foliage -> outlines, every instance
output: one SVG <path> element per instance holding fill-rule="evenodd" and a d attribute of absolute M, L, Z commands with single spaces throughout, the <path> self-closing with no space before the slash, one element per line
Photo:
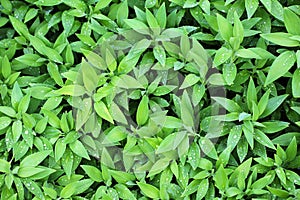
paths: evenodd
<path fill-rule="evenodd" d="M 299 152 L 300 134 L 300 5 L 298 0 L 185 0 L 145 0 L 33 0 L 17 1 L 1 0 L 0 13 L 0 184 L 1 199 L 105 199 L 279 199 L 300 199 L 300 156 Z"/>

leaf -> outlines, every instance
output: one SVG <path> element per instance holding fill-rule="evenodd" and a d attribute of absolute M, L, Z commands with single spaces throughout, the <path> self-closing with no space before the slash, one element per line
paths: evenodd
<path fill-rule="evenodd" d="M 83 61 L 81 65 L 82 74 L 84 86 L 90 93 L 94 91 L 96 88 L 97 87 L 99 78 L 96 72 L 93 68 L 93 67 L 88 64 L 87 62 Z"/>
<path fill-rule="evenodd" d="M 0 159 L 0 172 L 7 173 L 11 172 L 10 171 L 11 164 L 5 160 L 4 159 Z"/>
<path fill-rule="evenodd" d="M 62 158 L 63 154 L 64 154 L 66 149 L 66 145 L 63 141 L 63 139 L 58 139 L 56 143 L 55 144 L 55 151 L 54 153 L 56 162 L 60 159 Z"/>
<path fill-rule="evenodd" d="M 220 47 L 222 48 L 218 49 L 216 53 L 214 58 L 214 62 L 215 66 L 218 66 L 226 62 L 232 55 L 232 50 L 228 49 L 224 47 Z"/>
<path fill-rule="evenodd" d="M 194 112 L 191 101 L 190 100 L 189 95 L 186 90 L 184 90 L 181 101 L 181 117 L 183 124 L 189 127 L 194 128 L 194 121 L 195 115 L 194 117 Z"/>
<path fill-rule="evenodd" d="M 120 141 L 125 139 L 127 136 L 126 128 L 125 130 L 123 127 L 119 126 L 115 126 L 113 129 L 108 132 L 103 141 L 102 144 L 112 144 Z"/>
<path fill-rule="evenodd" d="M 1 69 L 2 67 L 2 74 L 5 79 L 7 79 L 11 74 L 11 65 L 7 56 L 6 54 L 2 59 L 2 63 L 0 64 L 2 64 Z"/>
<path fill-rule="evenodd" d="M 275 150 L 276 149 L 274 145 L 270 139 L 261 131 L 257 129 L 254 132 L 254 137 L 256 140 L 257 141 L 263 145 L 270 148 Z"/>
<path fill-rule="evenodd" d="M 162 158 L 164 159 L 160 159 L 154 163 L 149 172 L 147 176 L 147 177 L 151 177 L 155 175 L 160 173 L 168 167 L 170 163 L 170 159 L 168 158 Z"/>
<path fill-rule="evenodd" d="M 238 104 L 232 100 L 222 97 L 212 97 L 213 101 L 214 100 L 228 111 L 231 112 L 242 112 L 242 110 Z"/>
<path fill-rule="evenodd" d="M 291 142 L 288 146 L 286 150 L 287 159 L 286 161 L 288 162 L 294 160 L 297 154 L 297 142 L 296 137 L 293 137 L 292 141 Z"/>
<path fill-rule="evenodd" d="M 106 106 L 102 101 L 98 101 L 100 102 L 96 102 L 94 105 L 94 108 L 97 114 L 102 118 L 108 121 L 113 124 L 114 124 L 113 119 L 111 116 L 111 113 L 110 115 L 109 111 Z"/>
<path fill-rule="evenodd" d="M 3 113 L 3 114 L 13 118 L 16 116 L 16 112 L 13 108 L 6 106 L 0 106 L 0 112 Z"/>
<path fill-rule="evenodd" d="M 209 157 L 215 159 L 217 159 L 217 154 L 214 144 L 210 141 L 211 140 L 205 137 L 201 137 L 199 141 L 199 145 L 202 151 Z"/>
<path fill-rule="evenodd" d="M 190 87 L 194 85 L 199 81 L 200 81 L 200 77 L 199 77 L 194 74 L 188 74 L 185 78 L 180 88 L 181 89 L 186 89 L 184 88 Z"/>
<path fill-rule="evenodd" d="M 146 95 L 142 97 L 142 100 L 141 100 L 137 109 L 136 118 L 137 124 L 140 126 L 144 125 L 147 121 L 149 117 L 149 110 L 148 106 L 149 100 L 148 95 L 147 97 Z"/>
<path fill-rule="evenodd" d="M 286 51 L 278 56 L 274 61 L 271 66 L 265 82 L 264 86 L 266 86 L 273 82 L 282 76 L 290 70 L 290 69 L 294 64 L 296 60 L 295 53 L 292 51 Z"/>
<path fill-rule="evenodd" d="M 158 198 L 160 197 L 159 190 L 155 187 L 149 184 L 140 182 L 137 182 L 137 184 L 141 190 L 146 196 L 151 198 L 154 199 Z"/>
<path fill-rule="evenodd" d="M 85 88 L 79 85 L 66 85 L 64 86 L 58 90 L 52 92 L 55 94 L 60 95 L 65 95 L 76 96 L 74 97 L 78 96 L 81 96 L 85 94 L 86 92 Z"/>
<path fill-rule="evenodd" d="M 258 0 L 245 0 L 245 5 L 248 19 L 250 19 L 253 15 L 257 9 L 259 4 Z"/>
<path fill-rule="evenodd" d="M 38 67 L 42 65 L 43 65 L 44 60 L 38 55 L 36 54 L 25 54 L 16 58 L 15 59 L 20 62 L 28 66 Z"/>
<path fill-rule="evenodd" d="M 0 117 L 0 130 L 2 130 L 6 128 L 10 125 L 12 121 L 11 118 L 7 117 Z"/>
<path fill-rule="evenodd" d="M 69 144 L 70 149 L 76 154 L 79 156 L 87 159 L 90 160 L 90 158 L 87 151 L 84 146 L 80 141 L 76 140 L 75 142 Z"/>
<path fill-rule="evenodd" d="M 23 159 L 20 163 L 20 167 L 35 167 L 41 163 L 51 152 L 50 150 L 45 150 L 47 151 L 43 151 L 31 154 Z"/>
<path fill-rule="evenodd" d="M 101 182 L 103 180 L 102 177 L 101 173 L 99 169 L 93 166 L 89 165 L 80 165 L 80 166 L 91 179 L 92 180 L 96 182 Z"/>
<path fill-rule="evenodd" d="M 286 28 L 289 34 L 290 33 L 296 35 L 300 35 L 300 18 L 292 11 L 288 8 L 284 8 L 284 23 Z"/>
<path fill-rule="evenodd" d="M 163 2 L 158 10 L 157 9 L 156 16 L 155 16 L 158 20 L 159 18 L 158 23 L 163 30 L 164 28 L 165 30 L 167 21 L 166 10 L 165 3 Z"/>
<path fill-rule="evenodd" d="M 222 164 L 221 164 L 217 171 L 216 172 L 213 179 L 214 179 L 216 187 L 220 190 L 222 191 L 226 191 L 225 190 L 228 186 L 228 178 L 226 174 L 225 170 Z"/>
<path fill-rule="evenodd" d="M 158 45 L 159 46 L 155 46 L 153 50 L 154 56 L 159 62 L 162 66 L 165 66 L 166 60 L 166 54 L 164 48 L 162 46 Z"/>
<path fill-rule="evenodd" d="M 300 69 L 296 69 L 293 74 L 292 81 L 292 93 L 294 98 L 300 98 Z"/>
<path fill-rule="evenodd" d="M 232 26 L 227 19 L 225 19 L 222 15 L 218 14 L 217 15 L 217 21 L 219 29 L 219 31 L 222 37 L 225 41 L 229 42 L 230 37 L 232 37 L 233 26 L 232 28 Z"/>
<path fill-rule="evenodd" d="M 74 195 L 80 194 L 87 190 L 92 185 L 94 181 L 90 179 L 85 179 L 83 180 L 72 182 L 67 185 L 61 190 L 60 197 L 65 198 L 69 198 Z"/>
<path fill-rule="evenodd" d="M 231 63 L 227 64 L 224 64 L 223 67 L 223 77 L 226 82 L 228 85 L 232 85 L 233 84 L 237 74 L 237 69 L 235 64 Z"/>
<path fill-rule="evenodd" d="M 263 118 L 270 115 L 271 114 L 281 105 L 288 96 L 288 94 L 283 94 L 285 95 L 282 95 L 270 98 L 267 105 L 265 110 L 260 117 L 261 118 Z"/>
<path fill-rule="evenodd" d="M 12 16 L 9 16 L 9 20 L 10 20 L 12 25 L 14 29 L 15 30 L 17 31 L 19 35 L 23 36 L 27 39 L 29 39 L 30 33 L 29 35 L 29 31 L 25 24 L 18 19 Z"/>
<path fill-rule="evenodd" d="M 140 21 L 135 19 L 125 19 L 124 22 L 131 28 L 137 32 L 142 34 L 149 35 L 150 35 L 149 29 L 147 25 Z"/>
<path fill-rule="evenodd" d="M 261 37 L 273 43 L 281 46 L 290 47 L 298 47 L 300 45 L 299 41 L 292 39 L 292 34 L 281 32 L 274 32 L 276 33 L 271 33 L 261 34 Z"/>

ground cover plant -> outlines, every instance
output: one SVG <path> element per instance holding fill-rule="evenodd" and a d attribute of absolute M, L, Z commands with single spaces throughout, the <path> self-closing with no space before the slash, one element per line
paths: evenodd
<path fill-rule="evenodd" d="M 0 0 L 0 188 L 1 200 L 16 199 L 101 199 L 105 200 L 120 199 L 300 199 L 300 156 L 299 152 L 300 126 L 300 0 L 168 0 L 32 0 L 18 1 Z"/>

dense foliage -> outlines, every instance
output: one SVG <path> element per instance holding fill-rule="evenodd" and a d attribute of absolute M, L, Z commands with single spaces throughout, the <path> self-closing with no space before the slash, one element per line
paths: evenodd
<path fill-rule="evenodd" d="M 168 0 L 33 0 L 17 1 L 1 0 L 0 13 L 0 184 L 1 200 L 24 199 L 177 199 L 300 199 L 300 156 L 299 152 L 300 130 L 300 0 Z"/>

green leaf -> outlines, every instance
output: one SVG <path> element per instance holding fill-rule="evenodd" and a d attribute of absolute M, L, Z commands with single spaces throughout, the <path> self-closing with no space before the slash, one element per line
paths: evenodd
<path fill-rule="evenodd" d="M 295 53 L 292 51 L 286 51 L 278 56 L 274 61 L 271 66 L 268 74 L 264 85 L 266 86 L 273 82 L 284 75 L 286 73 L 287 73 L 294 64 L 296 61 Z"/>
<path fill-rule="evenodd" d="M 103 141 L 102 144 L 112 144 L 120 141 L 125 139 L 127 136 L 127 134 L 126 129 L 120 126 L 117 126 L 115 127 L 111 130 L 108 132 Z"/>
<path fill-rule="evenodd" d="M 194 74 L 188 74 L 185 78 L 180 88 L 181 89 L 182 89 L 193 86 L 194 85 L 199 81 L 200 81 L 200 77 L 199 77 Z"/>
<path fill-rule="evenodd" d="M 56 143 L 55 144 L 55 149 L 54 154 L 56 162 L 61 158 L 62 158 L 63 155 L 66 149 L 66 145 L 63 141 L 63 139 L 58 139 Z"/>
<path fill-rule="evenodd" d="M 262 37 L 267 40 L 275 44 L 286 47 L 298 47 L 300 45 L 299 41 L 292 39 L 292 34 L 281 32 L 277 32 L 275 33 L 271 33 L 261 34 L 261 38 Z"/>
<path fill-rule="evenodd" d="M 102 118 L 108 121 L 113 124 L 114 122 L 112 117 L 110 113 L 105 104 L 102 101 L 98 101 L 100 102 L 96 102 L 94 105 L 94 108 L 97 114 Z"/>
<path fill-rule="evenodd" d="M 282 95 L 270 98 L 264 112 L 262 114 L 260 118 L 263 118 L 270 115 L 271 114 L 281 105 L 288 96 L 288 94 L 283 94 L 285 95 Z"/>
<path fill-rule="evenodd" d="M 74 195 L 80 194 L 87 190 L 92 185 L 94 181 L 90 179 L 85 179 L 83 180 L 72 182 L 67 185 L 61 190 L 60 197 L 65 198 L 69 198 Z"/>
<path fill-rule="evenodd" d="M 23 159 L 20 163 L 20 167 L 35 167 L 41 163 L 51 152 L 50 150 L 45 150 L 47 151 L 43 151 L 31 154 Z"/>
<path fill-rule="evenodd" d="M 134 19 L 125 19 L 124 22 L 131 28 L 137 32 L 142 34 L 149 35 L 150 35 L 150 32 L 148 26 L 142 22 L 138 20 Z"/>
<path fill-rule="evenodd" d="M 97 87 L 99 78 L 96 72 L 93 68 L 93 67 L 89 65 L 90 64 L 84 61 L 83 61 L 81 65 L 81 67 L 83 79 L 84 86 L 90 93 L 94 91 L 96 88 Z"/>
<path fill-rule="evenodd" d="M 238 104 L 232 100 L 222 97 L 212 97 L 213 101 L 214 100 L 228 111 L 231 112 L 242 112 L 242 110 Z"/>
<path fill-rule="evenodd" d="M 1 64 L 2 71 L 2 74 L 5 79 L 7 79 L 11 74 L 11 65 L 7 56 L 5 55 L 2 59 L 2 64 L 1 62 L 2 66 Z"/>
<path fill-rule="evenodd" d="M 288 146 L 286 150 L 287 159 L 286 161 L 288 162 L 294 160 L 297 154 L 297 142 L 296 137 L 293 137 L 292 141 L 291 142 Z"/>
<path fill-rule="evenodd" d="M 214 62 L 215 66 L 218 66 L 226 62 L 232 55 L 232 50 L 228 49 L 224 47 L 220 47 L 222 48 L 218 49 L 216 53 L 214 58 Z"/>
<path fill-rule="evenodd" d="M 221 15 L 219 14 L 217 14 L 217 24 L 218 22 L 219 31 L 222 37 L 225 41 L 229 42 L 230 37 L 232 37 L 232 34 L 233 28 L 229 21 Z"/>
<path fill-rule="evenodd" d="M 166 54 L 164 48 L 162 46 L 158 45 L 159 46 L 155 46 L 153 50 L 154 56 L 159 62 L 162 66 L 165 66 L 166 60 Z"/>
<path fill-rule="evenodd" d="M 199 141 L 199 145 L 201 149 L 207 156 L 211 158 L 216 159 L 218 158 L 216 150 L 214 145 L 211 141 L 211 140 L 205 137 L 201 137 Z"/>
<path fill-rule="evenodd" d="M 181 111 L 181 117 L 183 124 L 189 127 L 194 128 L 194 117 L 195 119 L 193 107 L 191 102 L 190 99 L 189 95 L 186 90 L 184 90 L 181 101 L 181 108 L 180 113 Z"/>
<path fill-rule="evenodd" d="M 292 81 L 292 93 L 294 98 L 300 98 L 300 69 L 296 69 L 293 74 Z"/>
<path fill-rule="evenodd" d="M 6 128 L 11 124 L 12 120 L 11 118 L 7 117 L 0 117 L 0 130 L 2 130 Z"/>
<path fill-rule="evenodd" d="M 0 112 L 3 113 L 3 114 L 13 118 L 16 116 L 16 112 L 13 108 L 6 106 L 0 106 Z"/>
<path fill-rule="evenodd" d="M 25 24 L 18 19 L 12 16 L 9 16 L 9 18 L 14 29 L 15 30 L 16 30 L 19 35 L 23 36 L 27 39 L 29 39 L 30 33 L 29 35 L 29 31 Z"/>
<path fill-rule="evenodd" d="M 259 4 L 258 0 L 245 0 L 245 5 L 248 19 L 250 19 L 253 15 L 257 9 Z"/>
<path fill-rule="evenodd" d="M 151 185 L 146 183 L 138 182 L 137 184 L 141 190 L 146 196 L 150 198 L 155 199 L 160 197 L 159 190 L 155 187 Z"/>
<path fill-rule="evenodd" d="M 43 63 L 45 59 L 41 58 L 39 55 L 35 54 L 25 54 L 16 58 L 15 59 L 20 62 L 28 66 L 38 67 L 42 65 L 43 65 Z"/>
<path fill-rule="evenodd" d="M 300 35 L 300 18 L 292 11 L 288 8 L 284 8 L 284 23 L 286 28 L 289 34 L 290 33 L 296 35 Z"/>
<path fill-rule="evenodd" d="M 58 90 L 52 92 L 55 94 L 60 95 L 65 95 L 76 96 L 74 97 L 78 96 L 81 96 L 85 94 L 86 92 L 85 88 L 79 85 L 66 85 L 64 86 Z"/>
<path fill-rule="evenodd" d="M 101 182 L 103 180 L 102 177 L 101 173 L 99 169 L 93 166 L 89 165 L 80 165 L 80 166 L 91 179 L 92 180 L 96 182 Z"/>
<path fill-rule="evenodd" d="M 5 160 L 4 159 L 0 159 L 0 172 L 7 173 L 11 172 L 10 171 L 11 164 Z"/>
<path fill-rule="evenodd" d="M 90 158 L 87 151 L 84 146 L 80 141 L 76 140 L 75 142 L 69 144 L 70 149 L 76 154 L 79 156 L 87 159 L 90 160 Z"/>
<path fill-rule="evenodd" d="M 225 191 L 225 190 L 228 186 L 228 178 L 226 174 L 225 170 L 222 164 L 221 164 L 217 171 L 216 172 L 213 179 L 214 179 L 216 187 L 221 191 Z"/>
<path fill-rule="evenodd" d="M 157 9 L 156 16 L 155 16 L 158 20 L 159 18 L 158 23 L 163 30 L 164 28 L 165 30 L 167 21 L 166 10 L 165 3 L 163 2 L 158 10 Z"/>
<path fill-rule="evenodd" d="M 147 121 L 149 117 L 149 110 L 148 106 L 149 100 L 148 95 L 147 97 L 146 95 L 142 97 L 142 99 L 139 104 L 136 115 L 136 120 L 138 125 L 140 126 L 144 125 Z"/>
<path fill-rule="evenodd" d="M 267 135 L 266 135 L 261 131 L 257 129 L 254 132 L 254 137 L 256 140 L 257 141 L 263 145 L 272 149 L 276 149 L 274 145 L 270 139 L 269 139 Z"/>

